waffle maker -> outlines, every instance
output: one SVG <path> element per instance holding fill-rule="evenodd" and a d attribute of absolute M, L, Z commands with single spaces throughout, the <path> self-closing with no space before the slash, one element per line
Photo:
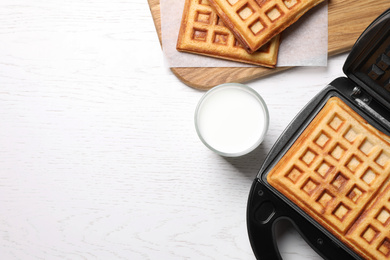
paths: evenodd
<path fill-rule="evenodd" d="M 363 259 L 359 254 L 339 240 L 330 232 L 270 184 L 267 180 L 267 175 L 270 171 L 289 149 L 325 104 L 332 97 L 338 97 L 362 117 L 371 125 L 383 133 L 390 136 L 390 8 L 370 24 L 357 40 L 345 62 L 343 70 L 347 77 L 341 77 L 334 80 L 311 100 L 294 119 L 285 130 L 271 149 L 253 182 L 248 200 L 247 211 L 247 225 L 249 237 L 253 251 L 257 259 L 264 260 L 282 259 L 277 247 L 274 231 L 274 226 L 277 221 L 283 219 L 289 219 L 309 245 L 324 259 Z"/>

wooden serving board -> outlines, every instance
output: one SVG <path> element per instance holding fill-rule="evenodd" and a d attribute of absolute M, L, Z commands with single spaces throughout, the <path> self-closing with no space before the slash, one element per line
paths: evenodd
<path fill-rule="evenodd" d="M 390 7 L 390 0 L 328 0 L 328 54 L 331 56 L 349 51 L 357 39 L 364 30 L 373 20 Z M 270 75 L 287 69 L 289 68 L 281 68 L 271 69 L 260 67 L 236 67 L 232 68 L 220 67 L 190 67 L 178 68 L 171 68 L 171 70 L 182 82 L 191 87 L 202 90 L 207 90 L 219 84 L 230 82 L 244 82 Z M 160 0 L 148 0 L 149 5 L 161 45 L 161 28 L 160 5 Z"/>

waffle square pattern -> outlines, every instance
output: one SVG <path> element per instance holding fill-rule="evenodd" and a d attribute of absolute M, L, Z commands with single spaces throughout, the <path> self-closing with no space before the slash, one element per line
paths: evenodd
<path fill-rule="evenodd" d="M 379 131 L 369 124 L 358 114 L 337 97 L 332 97 L 311 122 L 290 148 L 267 175 L 267 181 L 274 187 L 306 213 L 352 249 L 366 259 L 390 259 L 390 137 Z"/>
<path fill-rule="evenodd" d="M 240 62 L 272 68 L 276 66 L 280 41 L 280 36 L 278 35 L 256 52 L 249 54 L 223 22 L 210 5 L 207 0 L 186 0 L 183 12 L 182 20 L 176 48 L 179 51 L 193 53 L 222 59 Z"/>
<path fill-rule="evenodd" d="M 210 2 L 218 14 L 227 26 L 246 49 L 250 53 L 254 52 L 266 43 L 276 35 L 280 34 L 282 31 L 295 22 L 305 13 L 324 0 L 210 0 Z"/>

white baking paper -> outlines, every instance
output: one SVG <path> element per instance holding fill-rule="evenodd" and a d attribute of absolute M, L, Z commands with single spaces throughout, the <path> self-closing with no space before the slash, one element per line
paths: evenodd
<path fill-rule="evenodd" d="M 323 2 L 306 13 L 295 23 L 282 32 L 282 39 L 279 51 L 277 67 L 292 66 L 326 66 L 328 55 L 328 9 L 327 2 Z M 184 0 L 160 0 L 162 44 L 164 53 L 169 67 L 254 67 L 254 65 L 250 65 L 238 62 L 228 61 L 201 55 L 179 52 L 175 49 L 184 6 Z"/>

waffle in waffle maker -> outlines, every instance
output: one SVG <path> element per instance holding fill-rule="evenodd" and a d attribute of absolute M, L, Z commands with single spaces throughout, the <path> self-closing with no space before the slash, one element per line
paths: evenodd
<path fill-rule="evenodd" d="M 274 224 L 281 219 L 289 219 L 308 243 L 325 259 L 390 259 L 390 8 L 370 24 L 357 41 L 346 60 L 343 70 L 347 77 L 337 78 L 312 99 L 288 126 L 269 153 L 252 185 L 247 205 L 247 220 L 248 232 L 253 251 L 258 259 L 281 259 L 274 236 Z"/>

